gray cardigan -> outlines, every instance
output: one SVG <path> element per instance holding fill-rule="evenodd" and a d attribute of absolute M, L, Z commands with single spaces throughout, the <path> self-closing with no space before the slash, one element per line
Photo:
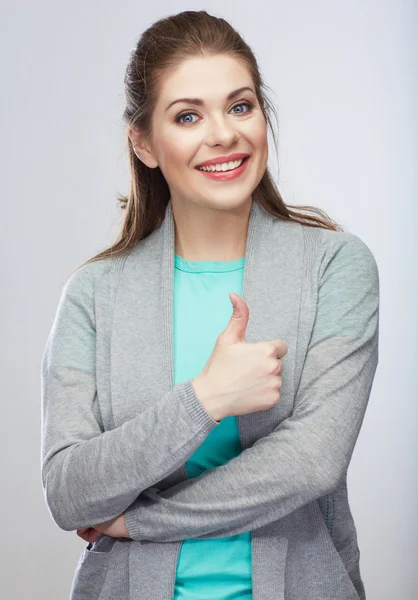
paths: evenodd
<path fill-rule="evenodd" d="M 243 453 L 225 464 L 188 480 L 185 462 L 218 424 L 203 408 L 189 380 L 173 386 L 172 292 L 173 288 L 174 224 L 170 199 L 162 225 L 123 256 L 87 264 L 73 274 L 64 287 L 42 359 L 42 481 L 46 502 L 54 522 L 66 532 L 112 519 L 124 512 L 130 538 L 115 538 L 104 535 L 83 550 L 72 583 L 71 600 L 171 600 L 177 561 L 182 541 L 189 538 L 216 538 L 252 531 L 252 575 L 254 600 L 365 600 L 365 592 L 360 572 L 357 533 L 348 502 L 346 474 L 364 417 L 378 361 L 379 279 L 377 264 L 368 246 L 354 234 L 304 226 L 272 217 L 255 201 L 252 206 L 246 246 L 243 297 L 250 309 L 246 343 L 282 339 L 288 344 L 279 403 L 270 409 L 237 417 Z"/>

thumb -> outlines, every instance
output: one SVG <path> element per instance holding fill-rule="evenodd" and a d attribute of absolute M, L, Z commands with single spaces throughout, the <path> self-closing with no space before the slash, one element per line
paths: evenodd
<path fill-rule="evenodd" d="M 245 301 L 237 294 L 233 292 L 228 294 L 233 306 L 233 312 L 229 322 L 222 335 L 222 339 L 228 343 L 245 342 L 246 330 L 249 318 L 249 309 Z"/>

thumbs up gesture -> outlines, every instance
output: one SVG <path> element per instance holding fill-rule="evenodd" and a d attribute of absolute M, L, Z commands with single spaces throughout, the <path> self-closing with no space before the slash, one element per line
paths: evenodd
<path fill-rule="evenodd" d="M 219 334 L 214 348 L 204 369 L 192 382 L 196 394 L 206 411 L 217 421 L 227 416 L 237 416 L 268 409 L 274 406 L 280 399 L 281 376 L 284 366 L 281 359 L 288 351 L 287 344 L 281 340 L 277 340 L 247 344 L 245 338 L 249 317 L 249 308 L 240 296 L 232 292 L 229 295 L 233 308 L 232 316 L 225 330 Z"/>

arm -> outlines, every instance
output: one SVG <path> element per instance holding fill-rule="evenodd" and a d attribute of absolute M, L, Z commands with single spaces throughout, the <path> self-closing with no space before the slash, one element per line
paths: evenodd
<path fill-rule="evenodd" d="M 347 471 L 366 410 L 378 359 L 379 284 L 377 265 L 371 252 L 359 237 L 334 251 L 324 270 L 319 287 L 316 318 L 305 361 L 292 415 L 281 422 L 271 434 L 256 441 L 252 446 L 222 466 L 207 471 L 195 478 L 184 481 L 161 492 L 156 487 L 143 491 L 125 512 L 125 522 L 130 539 L 162 542 L 178 541 L 190 538 L 219 538 L 253 530 L 284 517 L 304 505 L 332 491 Z"/>
<path fill-rule="evenodd" d="M 95 353 L 96 341 L 93 278 L 89 276 L 91 264 L 73 274 L 65 286 L 47 342 L 42 361 L 41 379 L 42 389 L 42 440 L 41 459 L 42 483 L 48 508 L 58 526 L 68 532 L 112 519 L 124 511 L 140 493 L 179 468 L 201 444 L 217 423 L 205 410 L 196 395 L 190 380 L 179 384 L 147 410 L 113 430 L 104 431 L 98 404 L 95 369 L 96 357 Z"/>

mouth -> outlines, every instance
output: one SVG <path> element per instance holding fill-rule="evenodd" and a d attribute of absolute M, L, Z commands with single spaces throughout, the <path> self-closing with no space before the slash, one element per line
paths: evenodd
<path fill-rule="evenodd" d="M 220 170 L 212 169 L 211 167 L 216 165 L 198 165 L 194 167 L 197 170 L 201 171 L 205 168 L 204 172 L 215 173 L 223 173 L 232 171 L 239 167 L 250 158 L 250 154 L 240 159 L 240 164 L 232 169 Z M 238 162 L 236 161 L 231 161 L 234 162 Z"/>
<path fill-rule="evenodd" d="M 217 181 L 227 181 L 238 177 L 245 172 L 248 163 L 251 156 L 247 155 L 241 160 L 240 164 L 232 169 L 224 170 L 204 170 L 196 165 L 195 169 L 203 175 L 210 179 Z"/>

